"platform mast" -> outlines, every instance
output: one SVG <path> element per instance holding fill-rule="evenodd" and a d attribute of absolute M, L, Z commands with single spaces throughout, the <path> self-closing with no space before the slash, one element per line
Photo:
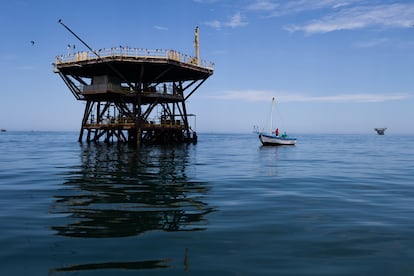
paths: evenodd
<path fill-rule="evenodd" d="M 195 29 L 195 38 L 194 42 L 195 52 L 196 64 L 199 65 L 200 65 L 199 50 L 199 29 L 198 25 Z"/>

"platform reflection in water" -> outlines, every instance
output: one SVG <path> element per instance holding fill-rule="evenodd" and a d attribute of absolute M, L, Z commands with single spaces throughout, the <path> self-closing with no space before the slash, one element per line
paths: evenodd
<path fill-rule="evenodd" d="M 189 160 L 189 149 L 193 145 L 184 145 L 180 147 L 151 147 L 139 149 L 125 145 L 111 146 L 100 144 L 83 145 L 80 165 L 72 167 L 64 176 L 66 180 L 62 187 L 54 197 L 54 201 L 51 207 L 51 214 L 65 215 L 60 224 L 49 227 L 59 236 L 82 238 L 110 238 L 131 237 L 155 230 L 172 232 L 179 231 L 196 231 L 205 230 L 207 225 L 206 216 L 215 209 L 202 201 L 210 190 L 207 183 L 189 181 L 185 171 Z M 63 271 L 114 269 L 118 268 L 131 269 L 168 268 L 170 259 L 162 259 L 125 262 L 118 262 L 114 261 L 101 263 L 79 264 L 53 269 L 54 272 Z M 187 259 L 188 249 L 183 250 L 183 257 Z"/>

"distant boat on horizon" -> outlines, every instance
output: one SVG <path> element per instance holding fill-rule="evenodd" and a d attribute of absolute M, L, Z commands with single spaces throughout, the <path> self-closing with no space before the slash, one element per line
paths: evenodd
<path fill-rule="evenodd" d="M 6 132 L 6 129 L 0 129 L 0 132 Z"/>
<path fill-rule="evenodd" d="M 385 134 L 385 130 L 388 128 L 374 128 L 375 132 L 376 131 L 378 135 L 384 135 Z"/>

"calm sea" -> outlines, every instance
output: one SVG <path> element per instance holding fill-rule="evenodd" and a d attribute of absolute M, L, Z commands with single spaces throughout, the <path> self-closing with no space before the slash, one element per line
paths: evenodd
<path fill-rule="evenodd" d="M 0 275 L 414 275 L 414 136 L 383 135 L 298 135 L 298 145 L 289 147 L 262 147 L 256 135 L 199 134 L 199 144 L 173 147 L 145 147 L 138 149 L 124 145 L 78 144 L 76 132 L 3 132 L 0 136 Z"/>

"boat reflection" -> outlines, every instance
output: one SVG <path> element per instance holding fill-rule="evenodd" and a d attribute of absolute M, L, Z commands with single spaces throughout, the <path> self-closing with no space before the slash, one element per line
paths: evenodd
<path fill-rule="evenodd" d="M 203 201 L 209 190 L 207 183 L 191 181 L 185 172 L 191 157 L 191 144 L 173 148 L 157 147 L 151 147 L 139 149 L 125 145 L 109 146 L 97 144 L 82 145 L 80 165 L 71 167 L 64 177 L 67 180 L 54 198 L 54 202 L 51 208 L 51 213 L 65 215 L 61 225 L 50 226 L 57 235 L 73 237 L 92 238 L 123 237 L 138 235 L 151 230 L 176 231 L 193 231 L 207 229 L 206 215 L 214 210 Z"/>

